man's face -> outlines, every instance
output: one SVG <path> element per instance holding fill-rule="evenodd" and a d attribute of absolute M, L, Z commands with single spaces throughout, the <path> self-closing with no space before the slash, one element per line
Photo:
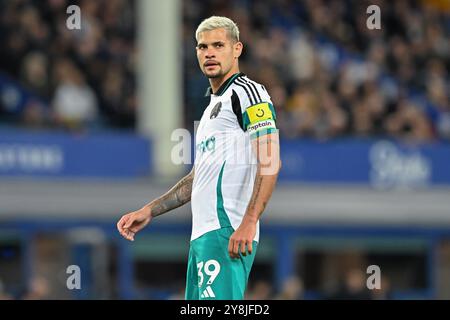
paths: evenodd
<path fill-rule="evenodd" d="M 201 32 L 199 35 L 198 43 L 196 48 L 199 65 L 203 73 L 209 78 L 219 78 L 228 74 L 240 55 L 242 50 L 242 43 L 238 42 L 234 43 L 229 37 L 226 30 L 222 28 L 213 30 Z"/>

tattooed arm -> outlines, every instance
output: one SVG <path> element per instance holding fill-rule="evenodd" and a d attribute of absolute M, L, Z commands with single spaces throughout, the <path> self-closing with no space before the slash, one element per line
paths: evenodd
<path fill-rule="evenodd" d="M 146 205 L 150 210 L 152 218 L 163 214 L 171 210 L 179 207 L 183 205 L 191 200 L 192 185 L 194 176 L 194 169 L 192 169 L 190 173 L 183 178 L 165 194 Z"/>
<path fill-rule="evenodd" d="M 179 207 L 191 200 L 192 185 L 194 177 L 194 167 L 190 173 L 183 178 L 165 194 L 149 203 L 139 210 L 129 213 L 121 217 L 117 224 L 117 229 L 122 236 L 128 240 L 134 241 L 134 235 L 148 224 L 151 220 L 153 218 L 163 214 L 171 210 Z"/>
<path fill-rule="evenodd" d="M 231 258 L 239 258 L 239 251 L 245 256 L 247 253 L 252 254 L 252 242 L 256 233 L 256 225 L 266 206 L 272 194 L 276 184 L 278 175 L 281 165 L 279 150 L 279 140 L 278 133 L 272 133 L 258 138 L 252 141 L 252 146 L 257 156 L 258 164 L 254 185 L 254 189 L 245 214 L 239 227 L 230 238 L 228 250 Z"/>

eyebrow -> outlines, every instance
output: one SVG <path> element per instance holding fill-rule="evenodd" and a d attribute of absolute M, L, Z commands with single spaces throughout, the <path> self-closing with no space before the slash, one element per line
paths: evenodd
<path fill-rule="evenodd" d="M 219 41 L 215 41 L 211 43 L 211 45 L 224 44 L 225 44 L 225 42 L 220 40 Z M 203 46 L 207 46 L 209 44 L 201 42 L 197 44 L 197 47 Z"/>

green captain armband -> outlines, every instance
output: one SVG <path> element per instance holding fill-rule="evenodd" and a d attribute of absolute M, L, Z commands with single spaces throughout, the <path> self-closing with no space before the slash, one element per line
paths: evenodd
<path fill-rule="evenodd" d="M 248 107 L 243 115 L 244 126 L 249 133 L 251 138 L 252 139 L 272 133 L 277 131 L 276 126 L 276 115 L 273 105 L 267 102 L 265 102 Z"/>

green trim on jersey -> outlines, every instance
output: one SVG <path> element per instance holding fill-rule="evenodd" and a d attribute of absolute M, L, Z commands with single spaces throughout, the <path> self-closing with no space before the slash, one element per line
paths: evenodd
<path fill-rule="evenodd" d="M 218 217 L 221 228 L 227 227 L 231 226 L 231 224 L 225 210 L 223 201 L 222 186 L 222 179 L 224 168 L 226 161 L 225 161 L 222 166 L 218 179 L 216 190 L 217 196 L 217 207 L 216 205 Z"/>
<path fill-rule="evenodd" d="M 276 122 L 277 118 L 274 106 L 270 103 L 268 103 L 269 105 L 269 107 L 271 111 L 273 116 L 273 120 L 275 120 Z"/>
<path fill-rule="evenodd" d="M 240 72 L 238 73 L 237 73 L 228 78 L 221 86 L 216 93 L 213 93 L 211 87 L 208 87 L 205 94 L 205 97 L 209 96 L 213 94 L 217 96 L 221 96 L 229 87 L 234 81 L 237 77 L 241 76 L 245 76 L 245 74 L 241 72 Z"/>
<path fill-rule="evenodd" d="M 240 73 L 236 73 L 227 80 L 221 87 L 216 94 L 218 96 L 222 95 L 228 88 L 238 76 L 243 75 Z"/>
<path fill-rule="evenodd" d="M 245 129 L 246 132 L 247 130 L 247 129 L 250 124 L 250 122 L 247 112 L 244 112 L 243 115 L 243 125 Z"/>

